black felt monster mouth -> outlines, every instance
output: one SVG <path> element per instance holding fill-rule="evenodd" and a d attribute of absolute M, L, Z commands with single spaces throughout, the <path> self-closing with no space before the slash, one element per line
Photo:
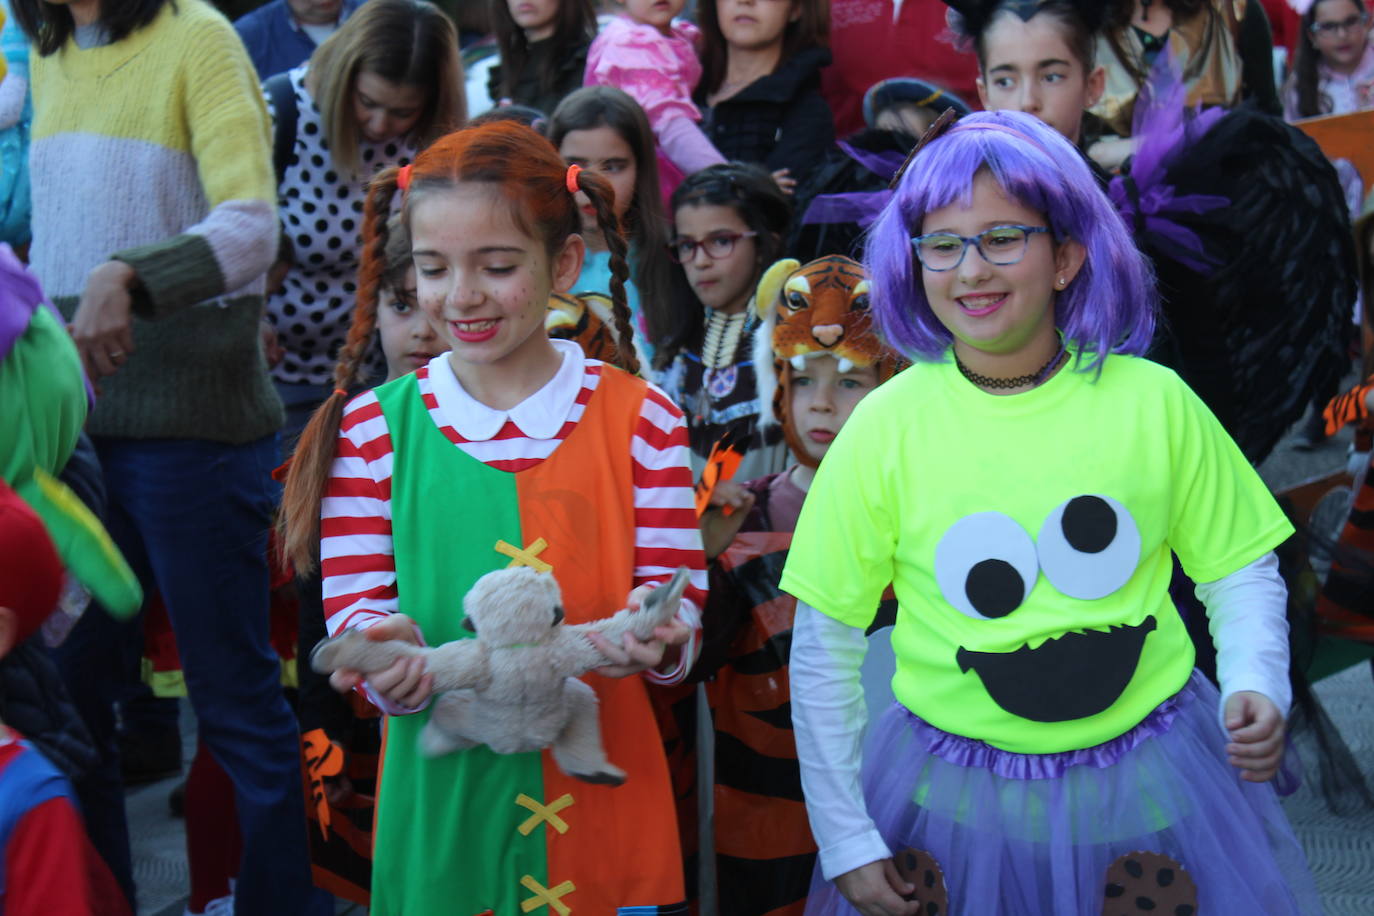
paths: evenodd
<path fill-rule="evenodd" d="M 976 671 L 993 702 L 1009 713 L 1036 722 L 1059 722 L 1084 718 L 1104 712 L 1120 697 L 1136 671 L 1147 635 L 1156 629 L 1157 619 L 1150 614 L 1140 624 L 1111 626 L 1107 631 L 1091 630 L 1069 632 L 1032 649 L 1025 645 L 1010 653 L 977 652 L 960 647 L 955 657 L 961 672 Z"/>

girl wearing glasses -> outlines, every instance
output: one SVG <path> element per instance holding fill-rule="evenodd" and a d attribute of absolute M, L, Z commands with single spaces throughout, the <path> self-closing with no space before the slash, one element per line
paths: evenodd
<path fill-rule="evenodd" d="M 1374 51 L 1369 42 L 1369 15 L 1363 0 L 1315 0 L 1302 17 L 1294 68 L 1283 89 L 1284 117 L 1289 120 L 1333 114 L 1344 114 L 1374 107 Z"/>
<path fill-rule="evenodd" d="M 700 472 L 713 447 L 727 437 L 745 455 L 734 479 L 750 480 L 780 471 L 786 463 L 786 448 L 776 430 L 767 439 L 758 431 L 757 378 L 751 358 L 754 330 L 759 322 L 750 304 L 762 272 L 781 256 L 791 214 L 787 199 L 767 171 L 753 165 L 732 163 L 706 168 L 688 177 L 671 196 L 674 228 L 668 251 L 681 270 L 675 272 L 673 304 L 665 337 L 656 343 L 655 365 L 663 372 L 662 386 L 686 412 L 694 471 Z"/>
<path fill-rule="evenodd" d="M 1247 106 L 1230 111 L 1216 107 L 1183 121 L 1186 84 L 1151 86 L 1157 104 L 1137 124 L 1141 149 L 1123 176 L 1098 175 L 1140 249 L 1154 265 L 1165 316 L 1150 356 L 1176 370 L 1215 414 L 1253 463 L 1259 464 L 1310 403 L 1326 404 L 1347 364 L 1345 349 L 1349 311 L 1355 295 L 1352 255 L 1326 253 L 1351 251 L 1341 187 L 1320 149 L 1298 130 Z M 1112 21 L 1096 0 L 946 0 L 959 13 L 953 24 L 978 53 L 980 99 L 989 110 L 1016 110 L 1037 116 L 1081 148 L 1091 145 L 1098 119 L 1084 112 L 1102 95 L 1105 59 L 1100 34 Z M 1149 14 L 1152 21 L 1163 15 L 1156 4 Z M 1294 300 L 1309 303 L 1305 309 L 1292 309 Z"/>
<path fill-rule="evenodd" d="M 1150 269 L 1073 147 L 1054 130 L 1026 113 L 972 114 L 915 155 L 865 249 L 876 317 L 884 336 L 915 364 L 861 401 L 825 457 L 803 508 L 781 585 L 798 599 L 791 651 L 792 710 L 809 818 L 821 853 L 808 914 L 1100 914 L 1115 900 L 1136 912 L 1319 912 L 1315 887 L 1270 783 L 1280 759 L 1289 693 L 1284 589 L 1272 551 L 1292 530 L 1263 484 L 1213 416 L 1172 371 L 1144 359 L 1156 321 Z M 861 753 L 866 714 L 858 674 L 872 609 L 890 581 L 897 597 L 895 703 L 876 723 Z M 1220 655 L 1221 692 L 1194 671 L 1192 645 L 1168 594 L 1172 550 L 1198 584 Z"/>

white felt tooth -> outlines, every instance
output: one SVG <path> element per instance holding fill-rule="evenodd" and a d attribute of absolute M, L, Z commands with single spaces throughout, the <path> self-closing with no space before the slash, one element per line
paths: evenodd
<path fill-rule="evenodd" d="M 805 356 L 800 354 L 793 357 L 790 362 L 794 370 L 799 371 L 804 371 L 806 366 L 806 360 Z"/>
<path fill-rule="evenodd" d="M 838 362 L 838 370 L 840 374 L 848 373 L 854 369 L 854 365 L 850 359 L 841 357 Z"/>

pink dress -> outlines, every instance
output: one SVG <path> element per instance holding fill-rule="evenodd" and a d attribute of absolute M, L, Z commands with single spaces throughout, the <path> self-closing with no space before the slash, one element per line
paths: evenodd
<path fill-rule="evenodd" d="M 666 199 L 685 175 L 724 160 L 696 125 L 702 117 L 692 98 L 703 71 L 695 49 L 700 33 L 695 25 L 677 20 L 671 26 L 672 35 L 664 35 L 655 28 L 619 15 L 610 21 L 589 48 L 584 86 L 610 85 L 628 93 L 643 108 L 658 142 L 660 181 Z"/>

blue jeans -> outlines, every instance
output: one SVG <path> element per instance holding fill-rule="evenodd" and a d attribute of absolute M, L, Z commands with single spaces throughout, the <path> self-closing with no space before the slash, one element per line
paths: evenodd
<path fill-rule="evenodd" d="M 315 911 L 321 900 L 312 887 L 309 867 L 297 728 L 280 686 L 280 662 L 269 645 L 267 535 L 278 490 L 269 475 L 278 460 L 275 434 L 240 446 L 199 440 L 97 439 L 96 444 L 105 474 L 112 536 L 140 577 L 161 592 L 173 625 L 190 701 L 197 716 L 199 735 L 233 782 L 244 847 L 235 896 L 236 912 L 245 916 L 298 916 Z"/>
<path fill-rule="evenodd" d="M 283 403 L 286 419 L 280 433 L 281 456 L 283 460 L 293 452 L 301 434 L 316 410 L 332 393 L 332 385 L 325 386 L 306 383 L 291 383 L 274 379 L 273 383 Z"/>

